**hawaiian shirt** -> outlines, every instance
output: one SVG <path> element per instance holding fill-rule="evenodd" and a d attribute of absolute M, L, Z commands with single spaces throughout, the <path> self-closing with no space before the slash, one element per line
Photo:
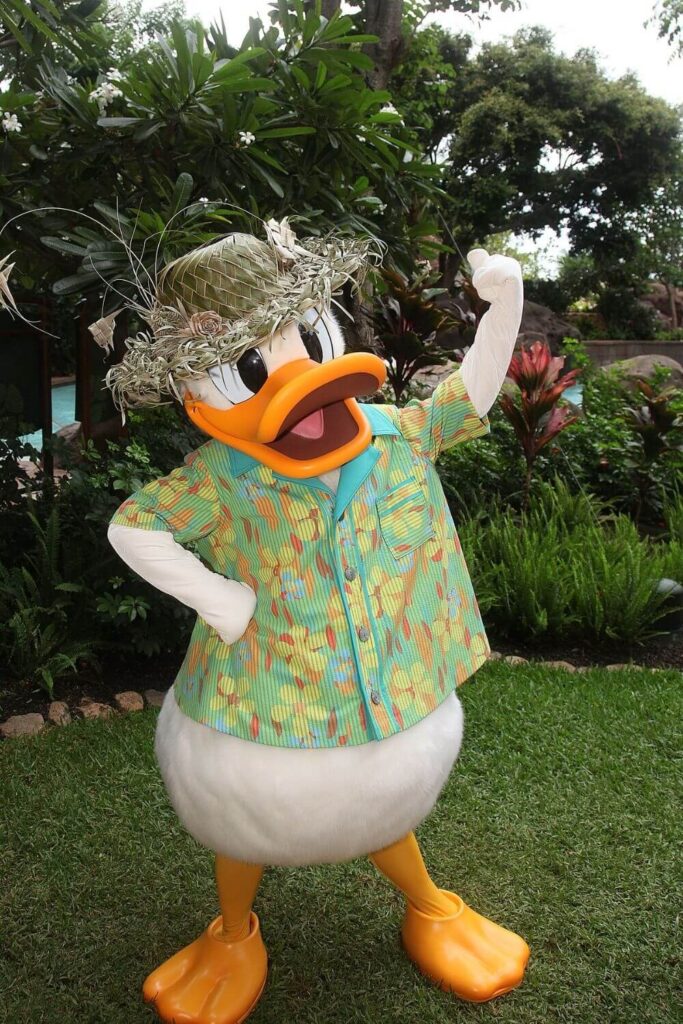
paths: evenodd
<path fill-rule="evenodd" d="M 442 450 L 489 432 L 488 419 L 479 417 L 466 392 L 459 371 L 452 373 L 424 400 L 412 400 L 404 407 L 362 405 L 374 438 L 366 450 L 342 467 L 336 494 L 318 478 L 298 480 L 280 474 L 235 449 L 213 439 L 188 456 L 184 466 L 142 488 L 120 506 L 112 522 L 142 529 L 171 531 L 180 544 L 190 544 L 210 569 L 249 584 L 257 594 L 256 612 L 241 639 L 228 646 L 199 616 L 173 689 L 179 706 L 190 717 L 217 730 L 268 745 L 305 748 L 355 745 L 388 737 L 422 720 L 487 659 L 490 650 L 456 530 L 433 462 Z"/>

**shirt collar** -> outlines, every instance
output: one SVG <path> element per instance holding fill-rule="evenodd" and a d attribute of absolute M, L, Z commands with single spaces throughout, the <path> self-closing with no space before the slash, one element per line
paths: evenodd
<path fill-rule="evenodd" d="M 360 406 L 370 425 L 373 437 L 381 435 L 398 435 L 400 431 L 386 412 L 382 411 L 382 406 L 367 403 Z M 228 452 L 232 476 L 239 476 L 263 464 L 246 453 L 228 445 Z"/>

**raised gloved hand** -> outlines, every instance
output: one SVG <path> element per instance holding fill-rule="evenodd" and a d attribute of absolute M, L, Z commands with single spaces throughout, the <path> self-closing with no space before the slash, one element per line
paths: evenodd
<path fill-rule="evenodd" d="M 484 416 L 492 406 L 501 388 L 507 372 L 519 331 L 524 303 L 521 267 L 515 259 L 500 255 L 490 255 L 483 249 L 474 249 L 467 256 L 473 271 L 473 284 L 481 298 L 492 304 L 482 318 L 473 343 L 464 358 L 460 368 L 461 377 L 472 403 L 480 416 Z"/>
<path fill-rule="evenodd" d="M 486 250 L 479 248 L 470 251 L 467 257 L 473 272 L 472 283 L 477 292 L 482 299 L 493 304 L 503 302 L 519 307 L 523 301 L 523 287 L 521 267 L 518 261 L 511 257 L 496 254 L 490 255 Z"/>

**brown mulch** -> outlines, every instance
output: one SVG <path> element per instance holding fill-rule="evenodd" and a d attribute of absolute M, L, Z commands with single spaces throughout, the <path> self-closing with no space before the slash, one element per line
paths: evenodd
<path fill-rule="evenodd" d="M 141 693 L 147 689 L 165 690 L 171 685 L 180 666 L 183 656 L 177 654 L 145 658 L 133 655 L 125 659 L 111 659 L 107 664 L 103 664 L 101 674 L 88 666 L 84 666 L 77 675 L 63 677 L 56 683 L 54 698 L 50 698 L 41 688 L 9 682 L 4 686 L 0 685 L 0 721 L 12 716 L 32 712 L 38 712 L 46 716 L 51 699 L 65 701 L 71 709 L 77 708 L 83 698 L 87 697 L 98 702 L 111 703 L 116 693 L 131 690 Z"/>
<path fill-rule="evenodd" d="M 671 668 L 683 670 L 683 628 L 675 632 L 654 639 L 647 644 L 628 647 L 621 643 L 602 644 L 598 647 L 587 645 L 555 643 L 551 644 L 525 645 L 503 640 L 496 641 L 493 637 L 489 636 L 492 649 L 506 655 L 518 655 L 533 661 L 566 661 L 577 666 L 601 666 L 626 663 L 653 668 Z"/>

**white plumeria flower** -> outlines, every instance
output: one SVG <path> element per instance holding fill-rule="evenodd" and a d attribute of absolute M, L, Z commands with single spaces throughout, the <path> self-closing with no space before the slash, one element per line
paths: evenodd
<path fill-rule="evenodd" d="M 104 81 L 90 93 L 89 97 L 90 101 L 97 101 L 101 116 L 105 113 L 108 106 L 117 98 L 123 96 L 122 91 L 115 85 L 112 82 Z"/>
<path fill-rule="evenodd" d="M 256 138 L 254 134 L 250 131 L 239 131 L 238 133 L 241 145 L 245 146 L 249 146 L 255 142 Z"/>
<path fill-rule="evenodd" d="M 388 113 L 392 114 L 399 115 L 399 111 L 395 107 L 393 104 L 389 103 L 383 106 L 380 111 L 382 113 Z"/>
<path fill-rule="evenodd" d="M 3 130 L 8 133 L 13 132 L 20 133 L 22 128 L 22 124 L 18 119 L 17 114 L 12 114 L 8 111 L 3 114 L 2 125 Z"/>

